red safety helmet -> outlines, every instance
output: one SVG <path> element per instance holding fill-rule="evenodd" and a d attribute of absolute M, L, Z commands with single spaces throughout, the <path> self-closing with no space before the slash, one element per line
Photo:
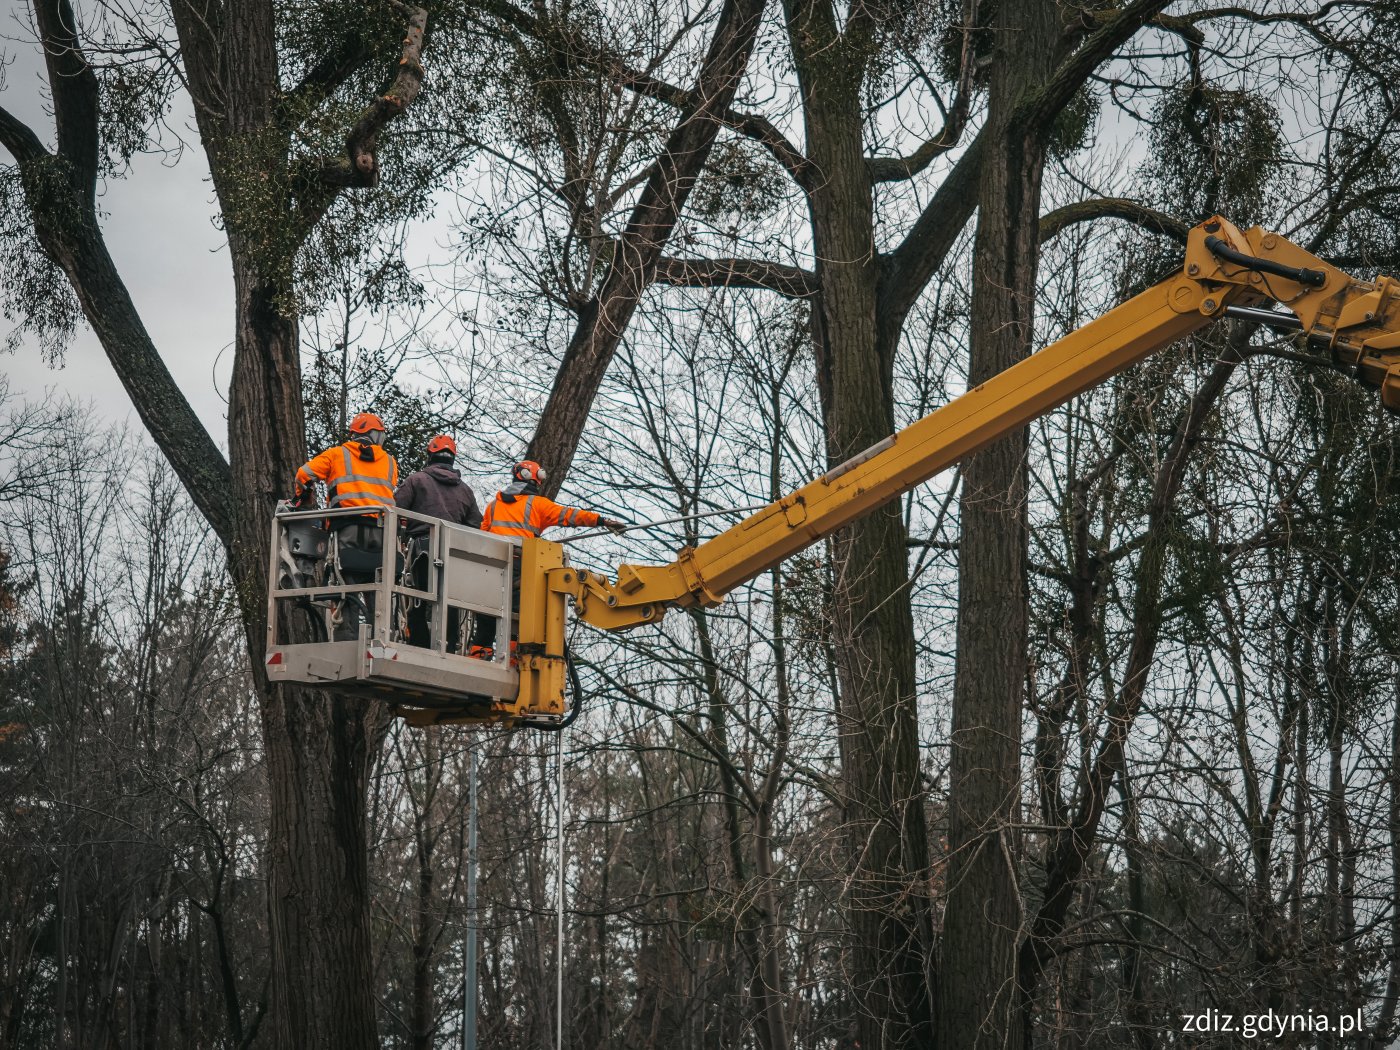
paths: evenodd
<path fill-rule="evenodd" d="M 367 412 L 361 412 L 356 415 L 351 422 L 349 428 L 350 432 L 356 434 L 364 434 L 377 430 L 382 432 L 386 429 L 380 417 L 375 414 Z"/>
<path fill-rule="evenodd" d="M 542 482 L 546 477 L 546 471 L 538 462 L 530 460 L 518 462 L 512 472 L 515 480 L 522 482 Z"/>
<path fill-rule="evenodd" d="M 457 446 L 455 441 L 450 435 L 440 434 L 431 438 L 427 443 L 426 450 L 429 455 L 446 452 L 455 457 L 457 453 Z"/>

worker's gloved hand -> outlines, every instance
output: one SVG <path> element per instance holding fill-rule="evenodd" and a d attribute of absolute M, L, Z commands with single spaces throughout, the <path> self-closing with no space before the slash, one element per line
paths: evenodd
<path fill-rule="evenodd" d="M 289 502 L 292 507 L 296 509 L 303 509 L 315 506 L 315 491 L 313 487 L 309 485 L 297 492 Z"/>
<path fill-rule="evenodd" d="M 613 534 L 620 534 L 624 532 L 629 528 L 631 523 L 620 519 L 603 517 L 600 521 L 600 525 Z"/>

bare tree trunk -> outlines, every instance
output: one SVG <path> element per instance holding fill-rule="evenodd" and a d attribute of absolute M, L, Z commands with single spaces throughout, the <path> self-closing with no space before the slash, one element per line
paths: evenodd
<path fill-rule="evenodd" d="M 406 785 L 412 796 L 416 874 L 414 882 L 414 919 L 412 929 L 412 994 L 409 1015 L 410 1040 L 413 1050 L 432 1050 L 434 1024 L 434 974 L 440 925 L 434 913 L 438 868 L 437 846 L 441 832 L 435 821 L 436 800 L 443 773 L 443 763 L 438 728 L 423 729 L 421 757 L 415 760 L 421 769 L 422 788 L 415 788 L 413 772 L 405 770 Z"/>
<path fill-rule="evenodd" d="M 369 722 L 376 717 L 375 705 L 315 690 L 272 686 L 263 681 L 263 737 L 270 792 L 271 823 L 267 845 L 269 910 L 274 974 L 270 1012 L 278 1047 L 375 1047 L 377 1042 L 371 963 L 364 799 L 371 756 Z M 244 494 L 237 503 L 230 566 L 240 598 L 250 653 L 262 653 L 265 643 L 265 595 L 270 515 L 306 455 L 297 322 L 279 311 L 280 291 L 250 259 L 255 251 L 231 237 L 238 320 L 235 365 L 230 390 L 230 456 L 235 491 Z"/>
<path fill-rule="evenodd" d="M 964 464 L 960 515 L 959 604 L 949 787 L 948 881 L 939 984 L 939 1040 L 942 1047 L 1021 1047 L 1022 1031 L 1016 1015 L 1016 955 L 1024 926 L 1018 879 L 1019 841 L 1010 828 L 1019 803 L 1021 714 L 1027 671 L 1027 436 L 1024 429 L 983 450 Z M 969 384 L 982 382 L 1029 355 L 1033 339 L 1044 128 L 1016 120 L 1020 97 L 1043 83 L 1052 71 L 1060 26 L 1058 6 L 1048 0 L 999 7 L 990 91 L 990 137 L 984 157 L 975 249 Z"/>
<path fill-rule="evenodd" d="M 933 1036 L 929 992 L 933 913 L 927 883 L 929 859 L 914 699 L 914 639 L 908 575 L 907 534 L 898 503 L 847 526 L 832 540 L 834 639 L 840 693 L 838 708 L 846 830 L 855 864 L 847 898 L 853 935 L 852 988 L 858 1011 L 856 1026 L 861 1045 L 887 1047 L 928 1046 Z M 824 0 L 791 0 L 786 6 L 790 39 L 802 87 L 808 156 L 812 171 L 808 196 L 819 289 L 812 315 L 817 369 L 829 461 L 834 465 L 880 441 L 894 430 L 893 379 L 894 341 L 880 341 L 877 318 L 880 271 L 874 238 L 872 189 L 864 153 L 862 112 L 865 69 L 875 44 L 872 9 L 858 4 L 840 31 L 833 6 Z"/>
<path fill-rule="evenodd" d="M 958 645 L 951 735 L 948 886 L 938 990 L 939 1046 L 1016 1048 L 1028 1044 L 1036 973 L 1026 985 L 1021 972 L 1028 958 L 1038 967 L 1041 957 L 1027 954 L 1018 876 L 1018 846 L 1009 826 L 1019 803 L 1021 711 L 1027 676 L 1027 601 L 1026 434 L 1022 431 L 987 448 L 964 463 L 960 520 Z M 975 244 L 969 382 L 979 383 L 1025 357 L 1031 349 L 1040 229 L 1039 205 L 1045 149 L 1054 121 L 1099 63 L 1166 5 L 1165 0 L 1133 0 L 1081 41 L 1068 31 L 1055 0 L 997 7 L 987 129 L 982 134 L 978 231 Z M 1068 907 L 1070 888 L 1066 885 L 1057 907 Z"/>
<path fill-rule="evenodd" d="M 279 74 L 275 13 L 271 0 L 184 0 L 171 6 L 185 73 L 228 237 L 235 287 L 235 358 L 229 405 L 229 463 L 201 426 L 155 349 L 106 250 L 94 205 L 101 146 L 98 83 L 85 55 L 69 0 L 32 0 L 47 59 L 57 136 L 55 156 L 28 127 L 0 108 L 0 142 L 19 161 L 36 233 L 48 256 L 63 269 L 143 422 L 224 546 L 243 618 L 255 678 L 263 692 L 263 731 L 272 809 L 268 854 L 275 1041 L 285 1048 L 376 1046 L 374 998 L 370 970 L 364 795 L 375 705 L 349 704 L 316 691 L 269 688 L 262 674 L 269 516 L 306 454 L 297 322 L 291 314 L 291 260 L 341 186 L 373 184 L 375 135 L 417 95 L 425 11 L 399 5 L 408 22 L 391 86 L 368 105 L 347 137 L 347 157 L 295 175 L 288 169 L 293 121 Z M 314 69 L 297 91 L 309 98 L 325 98 L 373 56 L 361 24 L 331 46 L 360 58 Z"/>

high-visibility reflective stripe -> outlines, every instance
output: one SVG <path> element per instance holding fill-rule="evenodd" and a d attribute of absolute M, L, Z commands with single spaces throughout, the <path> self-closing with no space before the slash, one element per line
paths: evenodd
<path fill-rule="evenodd" d="M 536 497 L 532 495 L 526 498 L 522 523 L 527 530 L 533 535 L 537 536 L 541 534 L 541 529 L 533 524 L 532 508 Z"/>
<path fill-rule="evenodd" d="M 332 502 L 359 497 L 370 498 L 388 505 L 396 505 L 392 492 L 385 487 L 370 488 L 350 485 L 333 487 L 329 494 Z"/>
<path fill-rule="evenodd" d="M 331 494 L 333 498 L 337 497 L 344 498 L 358 495 L 369 496 L 393 503 L 392 493 L 383 487 L 375 487 L 348 485 L 335 489 Z"/>
<path fill-rule="evenodd" d="M 329 506 L 333 507 L 344 502 L 354 499 L 365 501 L 370 501 L 387 506 L 394 506 L 394 500 L 390 497 L 383 497 L 376 494 L 363 492 L 351 492 L 347 493 L 338 493 L 330 499 Z"/>
<path fill-rule="evenodd" d="M 351 482 L 358 482 L 374 484 L 384 487 L 393 487 L 387 478 L 369 475 L 355 474 L 346 474 L 336 477 L 329 482 L 332 484 L 339 484 Z"/>
<path fill-rule="evenodd" d="M 342 501 L 353 498 L 369 499 L 381 504 L 394 505 L 392 493 L 393 487 L 389 479 L 381 476 L 366 475 L 355 473 L 353 456 L 348 446 L 342 445 L 341 449 L 344 463 L 344 473 L 340 476 L 329 480 L 327 484 L 331 498 L 330 505 L 334 506 Z M 396 468 L 396 462 L 389 456 L 391 468 Z M 364 491 L 367 486 L 380 491 Z"/>
<path fill-rule="evenodd" d="M 356 492 L 372 492 L 378 495 L 384 495 L 392 498 L 392 491 L 387 485 L 380 483 L 360 481 L 344 481 L 332 485 L 332 494 L 352 494 Z"/>

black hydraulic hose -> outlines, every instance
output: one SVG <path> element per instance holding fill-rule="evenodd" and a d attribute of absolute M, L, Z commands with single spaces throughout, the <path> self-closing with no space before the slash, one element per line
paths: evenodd
<path fill-rule="evenodd" d="M 1262 324 L 1281 331 L 1301 331 L 1304 323 L 1296 317 L 1266 309 L 1230 305 L 1225 308 L 1225 316 Z"/>
<path fill-rule="evenodd" d="M 1300 284 L 1312 287 L 1322 287 L 1326 283 L 1327 275 L 1324 271 L 1305 268 L 1292 267 L 1281 263 L 1240 252 L 1231 247 L 1220 237 L 1212 235 L 1205 238 L 1205 246 L 1217 257 L 1254 271 L 1271 274 L 1292 280 Z"/>
<path fill-rule="evenodd" d="M 584 698 L 581 679 L 571 656 L 565 653 L 566 667 L 573 695 L 573 703 L 569 712 L 559 722 L 530 721 L 524 724 L 543 732 L 559 732 L 569 727 L 578 717 L 582 711 Z"/>

